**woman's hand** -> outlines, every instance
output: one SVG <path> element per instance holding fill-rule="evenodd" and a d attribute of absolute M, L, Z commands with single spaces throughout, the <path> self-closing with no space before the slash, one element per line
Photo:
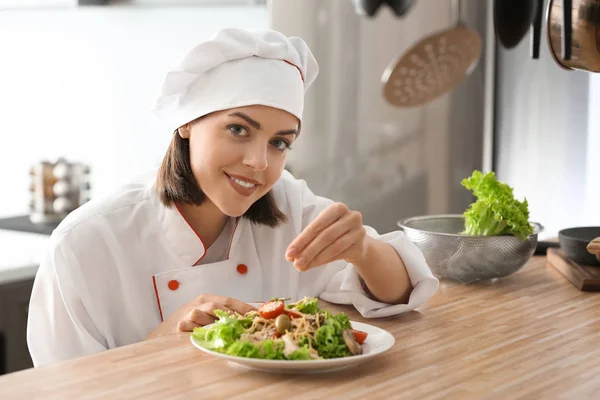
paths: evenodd
<path fill-rule="evenodd" d="M 362 215 L 356 211 L 351 211 L 344 203 L 335 203 L 323 210 L 303 231 L 290 245 L 286 253 L 286 258 L 298 269 L 303 271 L 338 260 L 343 259 L 351 263 L 356 263 L 364 260 L 366 248 L 366 231 L 362 222 Z"/>
<path fill-rule="evenodd" d="M 204 326 L 213 323 L 218 317 L 214 314 L 215 310 L 222 310 L 228 312 L 236 312 L 240 314 L 245 314 L 250 311 L 257 309 L 248 304 L 232 298 L 207 294 L 202 294 L 176 311 L 165 320 L 149 335 L 147 339 L 154 338 L 180 332 L 191 332 L 194 328 Z"/>

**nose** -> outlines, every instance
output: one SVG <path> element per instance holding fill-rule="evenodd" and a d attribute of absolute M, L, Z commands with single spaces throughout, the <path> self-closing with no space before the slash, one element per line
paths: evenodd
<path fill-rule="evenodd" d="M 257 141 L 251 144 L 246 150 L 244 154 L 243 164 L 257 171 L 264 171 L 268 166 L 268 148 L 268 144 L 261 143 Z"/>

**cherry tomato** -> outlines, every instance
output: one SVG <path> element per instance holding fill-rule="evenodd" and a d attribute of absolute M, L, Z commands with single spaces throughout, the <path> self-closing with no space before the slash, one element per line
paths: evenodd
<path fill-rule="evenodd" d="M 368 335 L 366 332 L 361 331 L 352 329 L 355 339 L 359 344 L 362 344 L 366 339 Z"/>
<path fill-rule="evenodd" d="M 292 319 L 296 318 L 300 318 L 301 316 L 302 315 L 296 312 L 291 310 L 286 309 L 282 312 Z"/>
<path fill-rule="evenodd" d="M 270 301 L 263 304 L 258 308 L 258 312 L 263 318 L 268 319 L 274 319 L 278 316 L 284 312 L 285 307 L 284 302 L 280 301 Z"/>

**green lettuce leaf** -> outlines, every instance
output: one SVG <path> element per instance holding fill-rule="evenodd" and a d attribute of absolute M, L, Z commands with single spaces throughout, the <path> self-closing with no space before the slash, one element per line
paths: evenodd
<path fill-rule="evenodd" d="M 315 334 L 315 340 L 313 346 L 322 358 L 335 358 L 348 356 L 352 355 L 347 347 L 343 338 L 343 331 L 347 329 L 351 329 L 351 325 L 348 317 L 343 312 L 334 316 L 327 311 L 325 311 L 325 323 L 319 328 Z"/>
<path fill-rule="evenodd" d="M 281 342 L 277 342 L 270 340 L 265 340 L 259 346 L 246 341 L 240 341 L 236 342 L 227 348 L 223 353 L 230 355 L 243 357 L 265 359 L 281 360 L 285 359 L 283 352 L 284 344 Z"/>
<path fill-rule="evenodd" d="M 464 187 L 473 192 L 477 199 L 463 214 L 465 222 L 464 234 L 480 236 L 513 235 L 524 241 L 533 233 L 533 228 L 529 222 L 529 216 L 528 203 L 526 199 L 521 202 L 515 199 L 512 188 L 508 185 L 497 180 L 494 172 L 485 173 L 475 170 L 471 177 L 463 179 L 461 183 Z"/>
<path fill-rule="evenodd" d="M 308 345 L 303 345 L 297 350 L 291 353 L 287 358 L 287 359 L 292 360 L 311 360 L 311 358 L 309 355 L 309 349 Z"/>
<path fill-rule="evenodd" d="M 224 311 L 216 310 L 215 313 L 219 318 L 214 324 L 205 327 L 195 328 L 192 334 L 195 340 L 202 346 L 208 349 L 217 350 L 221 348 L 225 348 L 235 343 L 241 336 L 247 328 L 251 325 L 252 321 L 250 318 L 244 317 L 237 318 Z"/>
<path fill-rule="evenodd" d="M 288 308 L 295 308 L 302 313 L 306 314 L 310 314 L 312 315 L 316 314 L 321 311 L 318 306 L 318 298 L 304 298 L 296 303 L 290 304 L 289 303 Z"/>

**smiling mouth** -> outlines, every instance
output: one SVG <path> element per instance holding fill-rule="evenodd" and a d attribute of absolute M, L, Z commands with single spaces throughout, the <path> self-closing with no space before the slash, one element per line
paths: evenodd
<path fill-rule="evenodd" d="M 229 179 L 233 182 L 241 187 L 246 189 L 250 189 L 254 188 L 259 185 L 254 183 L 250 182 L 234 177 L 230 175 L 226 174 Z"/>

